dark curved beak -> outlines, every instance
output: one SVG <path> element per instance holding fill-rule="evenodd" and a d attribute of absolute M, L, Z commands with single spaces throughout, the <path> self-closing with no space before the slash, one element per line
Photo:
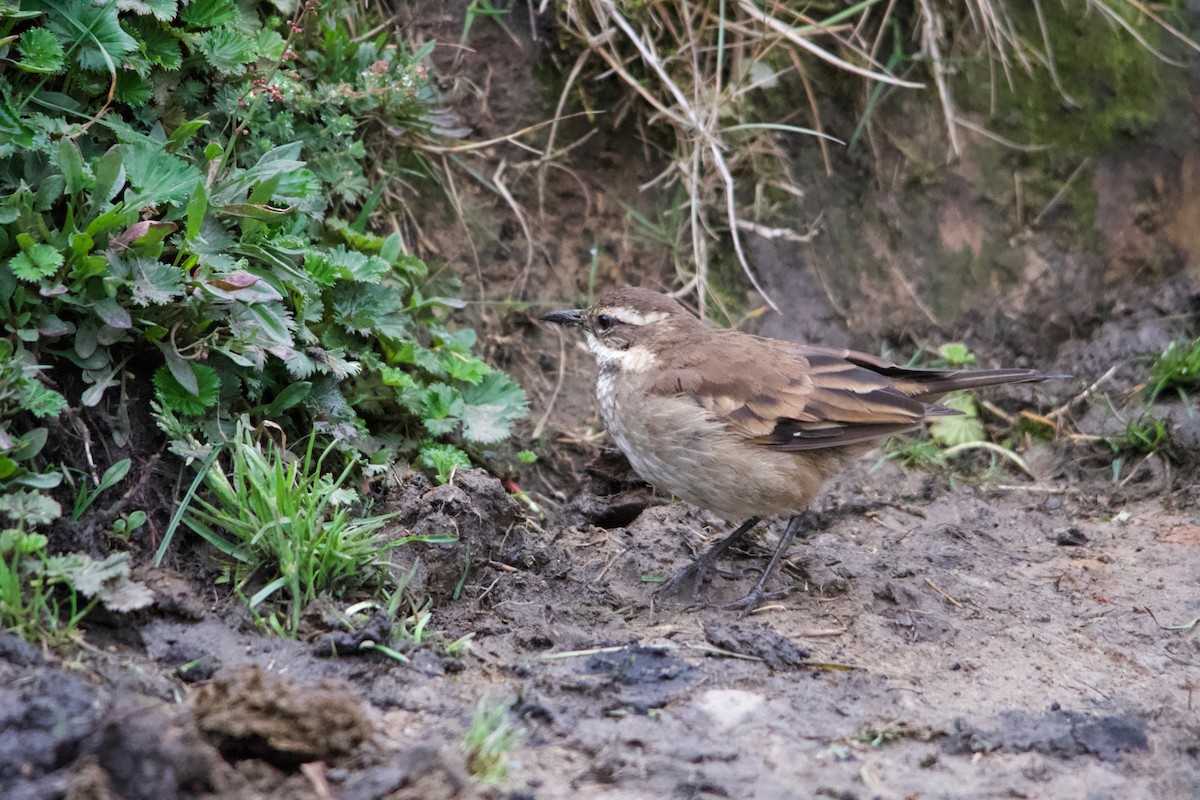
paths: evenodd
<path fill-rule="evenodd" d="M 539 318 L 543 321 L 546 321 L 569 327 L 583 325 L 582 313 L 583 309 L 571 309 L 546 313 Z"/>

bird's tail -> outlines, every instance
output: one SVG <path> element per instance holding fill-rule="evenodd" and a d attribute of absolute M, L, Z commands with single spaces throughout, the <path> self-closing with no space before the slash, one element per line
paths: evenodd
<path fill-rule="evenodd" d="M 947 393 L 1004 384 L 1031 383 L 1072 377 L 1068 375 L 1042 373 L 1036 370 L 1021 369 L 958 370 L 907 368 L 896 366 L 884 373 L 892 377 L 896 388 L 908 395 L 923 401 L 933 401 Z"/>

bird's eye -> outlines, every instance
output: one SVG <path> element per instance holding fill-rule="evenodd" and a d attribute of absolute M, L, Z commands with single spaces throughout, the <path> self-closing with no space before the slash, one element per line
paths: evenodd
<path fill-rule="evenodd" d="M 607 314 L 602 314 L 597 317 L 597 327 L 600 331 L 605 332 L 611 330 L 616 322 L 615 318 Z"/>

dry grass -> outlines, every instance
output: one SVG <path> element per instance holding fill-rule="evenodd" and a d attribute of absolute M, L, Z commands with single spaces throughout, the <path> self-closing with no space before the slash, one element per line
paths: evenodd
<path fill-rule="evenodd" d="M 735 0 L 649 0 L 637 3 L 612 0 L 559 0 L 555 5 L 563 30 L 584 45 L 560 98 L 557 117 L 576 95 L 587 105 L 587 81 L 617 79 L 624 93 L 608 117 L 615 126 L 632 114 L 645 131 L 666 129 L 673 147 L 668 168 L 641 188 L 682 186 L 686 207 L 678 216 L 677 251 L 691 255 L 677 260 L 678 296 L 696 291 L 702 311 L 706 306 L 711 243 L 726 237 L 749 282 L 772 307 L 776 307 L 757 279 L 743 248 L 743 235 L 770 229 L 785 238 L 803 239 L 812 235 L 764 224 L 754 216 L 751 200 L 761 197 L 765 186 L 802 194 L 789 180 L 779 135 L 813 136 L 831 172 L 830 143 L 842 144 L 824 131 L 812 78 L 813 70 L 832 68 L 861 77 L 866 82 L 865 109 L 885 90 L 924 88 L 927 79 L 937 92 L 946 124 L 948 161 L 961 154 L 963 130 L 1008 143 L 960 115 L 951 88 L 954 59 L 967 47 L 984 50 L 991 68 L 993 94 L 1001 81 L 1011 86 L 1015 71 L 1044 72 L 1069 106 L 1073 101 L 1059 81 L 1042 3 L 1061 2 L 1086 14 L 1099 14 L 1162 59 L 1168 61 L 1129 19 L 1146 18 L 1195 50 L 1200 48 L 1141 0 L 1031 0 L 1038 30 L 1019 30 L 1007 0 L 862 0 L 848 3 Z M 756 120 L 752 93 L 785 80 L 797 80 L 807 97 L 806 107 L 794 109 L 784 119 Z M 882 45 L 899 25 L 917 48 L 899 63 L 920 80 L 901 78 L 888 69 Z M 552 126 L 546 153 L 554 154 L 557 126 Z"/>

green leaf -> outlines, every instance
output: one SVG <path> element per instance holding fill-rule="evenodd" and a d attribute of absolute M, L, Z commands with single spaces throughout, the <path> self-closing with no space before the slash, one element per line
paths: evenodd
<path fill-rule="evenodd" d="M 463 437 L 469 441 L 485 444 L 501 441 L 510 435 L 513 422 L 525 416 L 527 412 L 527 401 L 524 391 L 506 374 L 499 372 L 491 372 L 478 385 L 465 387 L 462 392 L 465 408 L 463 414 Z"/>
<path fill-rule="evenodd" d="M 262 332 L 273 341 L 279 344 L 291 346 L 295 343 L 290 332 L 290 318 L 280 303 L 256 303 L 244 307 L 252 315 L 261 327 Z"/>
<path fill-rule="evenodd" d="M 185 234 L 187 239 L 194 239 L 200 234 L 201 228 L 208 206 L 208 199 L 204 184 L 201 182 L 196 185 L 186 207 L 186 223 Z"/>
<path fill-rule="evenodd" d="M 147 61 L 169 72 L 177 71 L 182 67 L 183 56 L 180 41 L 176 33 L 164 24 L 148 19 L 135 19 L 132 25 Z"/>
<path fill-rule="evenodd" d="M 185 122 L 177 126 L 168 139 L 167 146 L 171 151 L 176 151 L 191 141 L 200 130 L 211 123 L 205 119 L 194 119 Z"/>
<path fill-rule="evenodd" d="M 438 482 L 444 484 L 452 478 L 455 472 L 469 470 L 472 465 L 469 457 L 466 453 L 452 445 L 428 441 L 423 444 L 419 453 L 419 460 L 422 465 L 435 471 Z"/>
<path fill-rule="evenodd" d="M 47 12 L 46 26 L 67 50 L 72 50 L 79 65 L 85 70 L 116 73 L 117 68 L 124 65 L 126 55 L 137 50 L 137 42 L 121 28 L 118 18 L 118 8 L 115 2 L 93 3 L 89 0 L 25 0 L 29 7 Z"/>
<path fill-rule="evenodd" d="M 57 151 L 57 163 L 65 182 L 65 190 L 67 194 L 75 194 L 85 187 L 86 181 L 83 159 L 78 146 L 70 139 L 65 137 L 60 139 Z"/>
<path fill-rule="evenodd" d="M 89 201 L 94 211 L 98 211 L 102 205 L 112 200 L 124 185 L 125 179 L 125 170 L 123 162 L 124 154 L 120 145 L 110 148 L 95 167 L 95 180 L 90 193 Z"/>
<path fill-rule="evenodd" d="M 396 351 L 395 360 L 400 363 L 406 363 L 415 365 L 435 376 L 442 378 L 447 377 L 441 356 L 413 341 L 404 341 Z"/>
<path fill-rule="evenodd" d="M 86 407 L 94 407 L 100 403 L 106 390 L 116 384 L 115 375 L 125 362 L 121 364 L 113 365 L 106 369 L 86 370 L 84 374 L 86 379 L 91 381 L 92 385 L 81 394 L 80 403 Z"/>
<path fill-rule="evenodd" d="M 82 359 L 89 359 L 98 348 L 98 326 L 89 321 L 78 324 L 74 344 L 75 353 Z"/>
<path fill-rule="evenodd" d="M 310 394 L 312 390 L 312 383 L 308 381 L 297 381 L 290 384 L 282 391 L 276 397 L 267 407 L 264 413 L 267 418 L 277 418 L 290 409 L 303 402 Z"/>
<path fill-rule="evenodd" d="M 9 485 L 17 485 L 38 490 L 50 490 L 56 488 L 62 483 L 63 477 L 63 472 L 55 472 L 46 473 L 30 473 L 8 479 Z"/>
<path fill-rule="evenodd" d="M 203 176 L 197 168 L 178 157 L 166 152 L 160 144 L 148 142 L 123 145 L 125 166 L 130 182 L 139 192 L 138 197 L 130 201 L 130 205 L 137 206 L 150 204 L 157 205 L 178 203 L 191 195 L 197 185 L 203 183 Z"/>
<path fill-rule="evenodd" d="M 350 283 L 337 286 L 334 291 L 332 301 L 334 321 L 350 332 L 365 336 L 376 335 L 398 340 L 407 339 L 409 330 L 403 293 L 395 287 L 388 285 L 372 285 L 360 283 Z"/>
<path fill-rule="evenodd" d="M 491 373 L 491 369 L 486 363 L 475 357 L 448 350 L 443 350 L 439 352 L 441 364 L 449 377 L 471 384 L 477 384 L 487 375 Z"/>
<path fill-rule="evenodd" d="M 61 516 L 61 506 L 51 498 L 37 491 L 18 490 L 0 494 L 0 512 L 15 522 L 30 525 L 48 524 Z"/>
<path fill-rule="evenodd" d="M 972 398 L 965 394 L 952 394 L 941 400 L 944 405 L 962 413 L 957 416 L 936 417 L 930 424 L 929 428 L 932 439 L 942 446 L 947 447 L 986 440 L 982 422 L 979 418 L 977 406 Z"/>
<path fill-rule="evenodd" d="M 114 96 L 116 101 L 137 108 L 145 105 L 150 101 L 152 94 L 152 85 L 148 79 L 130 70 L 125 70 L 118 74 Z"/>
<path fill-rule="evenodd" d="M 205 365 L 192 362 L 191 368 L 197 380 L 198 391 L 194 394 L 185 389 L 173 375 L 165 364 L 155 372 L 153 380 L 159 401 L 172 410 L 184 416 L 195 416 L 203 413 L 217 402 L 220 386 L 220 380 L 215 370 Z"/>
<path fill-rule="evenodd" d="M 205 58 L 211 66 L 220 73 L 228 75 L 240 74 L 246 65 L 256 59 L 255 41 L 248 35 L 232 28 L 221 27 L 205 31 L 198 37 L 195 47 Z"/>
<path fill-rule="evenodd" d="M 379 253 L 379 257 L 390 264 L 394 264 L 400 259 L 403 254 L 403 240 L 399 232 L 395 232 L 387 237 L 381 245 Z"/>
<path fill-rule="evenodd" d="M 299 159 L 303 143 L 296 141 L 273 148 L 262 155 L 253 167 L 242 170 L 234 170 L 227 179 L 214 187 L 210 194 L 216 203 L 223 204 L 244 202 L 253 187 L 277 177 L 298 171 L 305 167 L 305 162 Z"/>
<path fill-rule="evenodd" d="M 132 283 L 132 302 L 139 306 L 164 305 L 184 295 L 184 274 L 179 268 L 156 259 L 136 258 L 125 262 L 129 270 Z"/>
<path fill-rule="evenodd" d="M 62 45 L 54 34 L 46 28 L 39 27 L 27 30 L 20 35 L 18 49 L 22 57 L 17 66 L 26 71 L 45 74 L 57 74 L 63 70 L 65 53 Z"/>
<path fill-rule="evenodd" d="M 141 16 L 150 15 L 163 22 L 169 22 L 176 16 L 178 4 L 177 0 L 116 0 L 117 7 L 122 11 L 130 11 Z"/>
<path fill-rule="evenodd" d="M 66 409 L 67 402 L 64 396 L 58 392 L 51 389 L 36 380 L 28 380 L 24 392 L 19 402 L 21 407 L 38 418 L 56 417 Z"/>
<path fill-rule="evenodd" d="M 39 427 L 27 431 L 21 438 L 18 446 L 8 454 L 15 461 L 27 461 L 35 457 L 44 447 L 48 439 L 48 429 L 44 427 Z"/>
<path fill-rule="evenodd" d="M 443 384 L 434 384 L 427 388 L 423 395 L 422 421 L 428 431 L 434 435 L 446 435 L 453 432 L 462 420 L 465 406 L 463 396 L 456 388 Z"/>
<path fill-rule="evenodd" d="M 214 27 L 226 24 L 237 20 L 239 16 L 239 11 L 235 0 L 194 0 L 182 9 L 179 15 L 179 20 L 188 25 L 196 27 Z"/>
<path fill-rule="evenodd" d="M 333 271 L 342 279 L 375 284 L 379 283 L 392 272 L 391 263 L 380 257 L 370 255 L 338 245 L 337 247 L 311 254 L 306 259 L 306 266 L 313 262 L 310 268 L 320 272 Z"/>
<path fill-rule="evenodd" d="M 113 328 L 124 330 L 132 329 L 132 320 L 128 311 L 113 298 L 106 297 L 91 304 L 94 311 L 103 322 Z"/>
<path fill-rule="evenodd" d="M 63 254 L 50 244 L 34 244 L 12 258 L 8 265 L 17 278 L 32 283 L 36 283 L 55 274 L 64 262 Z"/>
<path fill-rule="evenodd" d="M 125 478 L 132 466 L 132 462 L 130 458 L 125 458 L 111 465 L 103 474 L 94 492 L 97 494 L 115 485 Z"/>
<path fill-rule="evenodd" d="M 175 350 L 173 345 L 169 343 L 157 342 L 156 344 L 162 353 L 167 367 L 171 374 L 184 390 L 194 396 L 199 396 L 200 392 L 198 381 L 196 374 L 192 369 L 192 362 L 185 359 Z"/>
<path fill-rule="evenodd" d="M 937 351 L 940 357 L 952 366 L 966 366 L 974 363 L 976 359 L 965 344 L 959 343 L 947 343 L 940 346 Z"/>
<path fill-rule="evenodd" d="M 118 552 L 100 561 L 82 553 L 70 553 L 49 558 L 46 562 L 46 574 L 65 580 L 74 590 L 87 597 L 98 597 L 105 607 L 114 612 L 127 612 L 147 607 L 153 603 L 154 595 L 145 585 L 130 579 L 129 552 Z"/>

